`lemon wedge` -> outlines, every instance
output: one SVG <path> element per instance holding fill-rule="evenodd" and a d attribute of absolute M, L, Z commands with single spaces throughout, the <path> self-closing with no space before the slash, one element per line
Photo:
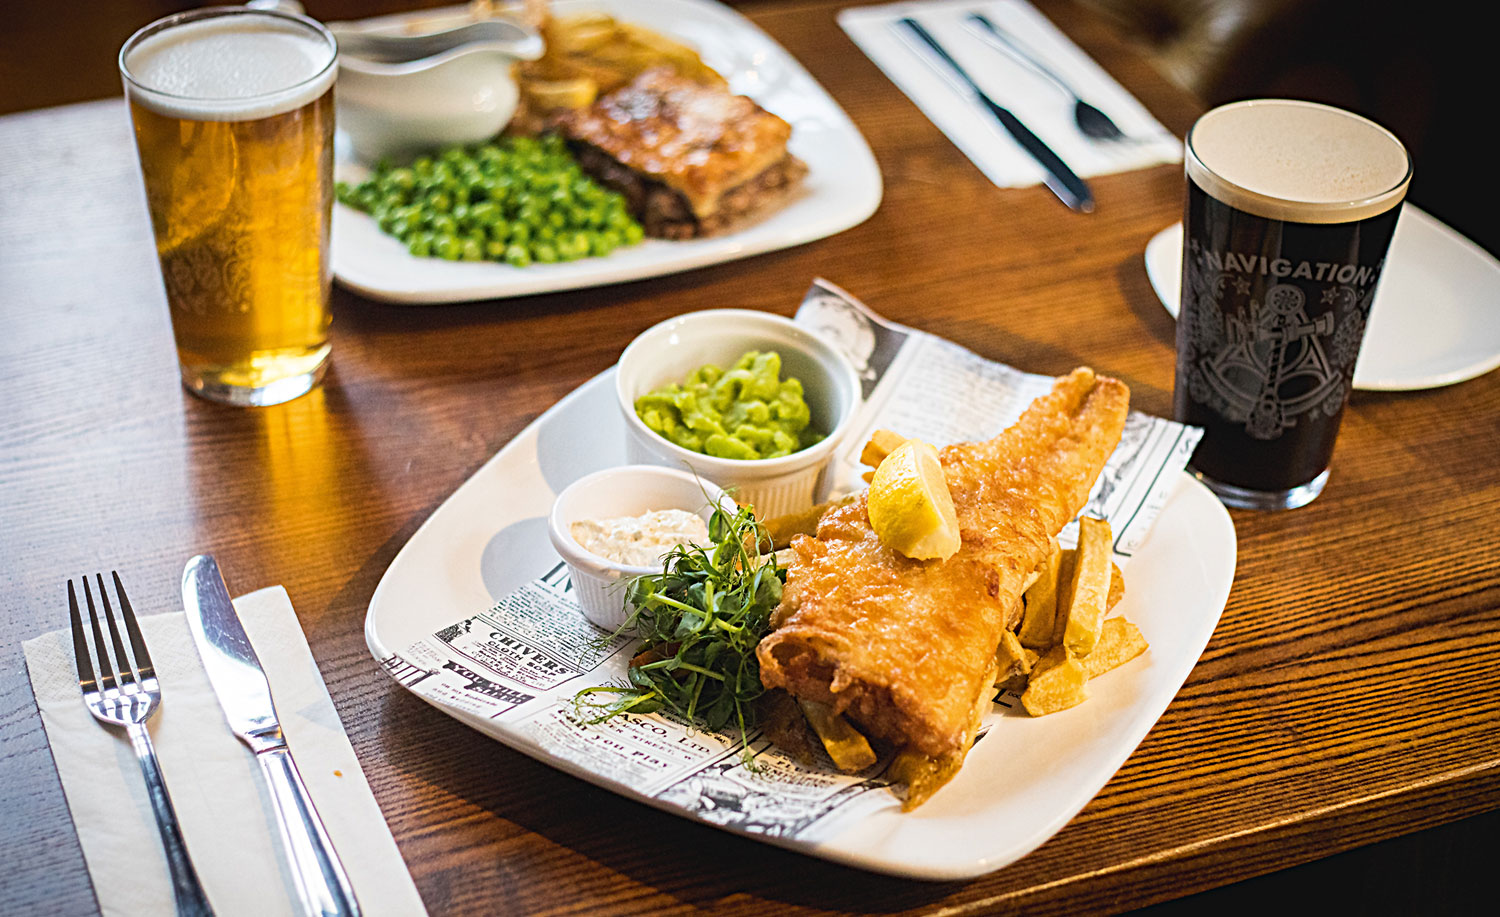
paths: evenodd
<path fill-rule="evenodd" d="M 874 472 L 867 500 L 868 512 L 873 529 L 883 543 L 907 557 L 918 560 L 947 559 L 957 551 L 961 542 L 955 507 L 936 449 L 932 445 L 916 440 L 907 440 L 887 455 Z"/>

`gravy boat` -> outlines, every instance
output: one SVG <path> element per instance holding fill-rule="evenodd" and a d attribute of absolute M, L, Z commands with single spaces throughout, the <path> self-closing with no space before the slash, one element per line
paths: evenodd
<path fill-rule="evenodd" d="M 402 26 L 376 19 L 365 22 L 327 24 L 340 45 L 339 72 L 336 94 L 338 126 L 346 131 L 355 155 L 369 164 L 386 157 L 404 158 L 431 148 L 484 141 L 497 135 L 511 119 L 520 97 L 514 70 L 517 61 L 538 59 L 544 46 L 537 31 L 503 18 L 474 24 L 465 19 L 418 34 L 407 33 Z M 423 54 L 437 47 L 442 51 L 402 61 L 410 52 Z"/>

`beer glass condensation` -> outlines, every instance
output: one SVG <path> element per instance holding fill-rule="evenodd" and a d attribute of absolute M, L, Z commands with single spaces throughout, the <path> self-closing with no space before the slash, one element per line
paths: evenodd
<path fill-rule="evenodd" d="M 125 43 L 118 58 L 132 119 L 183 382 L 190 391 L 209 399 L 243 405 L 273 405 L 304 394 L 319 382 L 328 358 L 329 235 L 331 215 L 336 43 L 318 22 L 286 12 L 219 6 L 169 16 L 141 29 Z"/>
<path fill-rule="evenodd" d="M 1202 116 L 1187 135 L 1182 296 L 1178 319 L 1174 412 L 1177 420 L 1205 428 L 1189 468 L 1229 506 L 1256 509 L 1288 509 L 1306 504 L 1322 492 L 1378 280 L 1412 173 L 1409 155 L 1396 136 L 1368 119 L 1326 105 L 1290 100 L 1254 100 L 1221 106 Z"/>

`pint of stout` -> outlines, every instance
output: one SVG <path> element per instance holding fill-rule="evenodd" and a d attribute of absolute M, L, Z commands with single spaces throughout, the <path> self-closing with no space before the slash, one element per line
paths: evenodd
<path fill-rule="evenodd" d="M 226 6 L 174 15 L 141 29 L 121 48 L 120 65 L 129 104 L 184 385 L 201 396 L 237 404 L 269 405 L 296 397 L 318 384 L 328 357 L 329 234 L 332 191 L 333 86 L 336 74 L 336 44 L 325 28 L 310 19 L 278 12 Z"/>
<path fill-rule="evenodd" d="M 1190 468 L 1230 506 L 1264 509 L 1292 508 L 1309 502 L 1322 491 L 1377 284 L 1411 175 L 1410 158 L 1401 143 L 1387 130 L 1362 117 L 1328 106 L 1288 100 L 1258 100 L 1225 105 L 1202 116 L 1187 136 L 1182 298 L 1178 322 L 1174 409 L 1177 420 L 1205 428 Z"/>

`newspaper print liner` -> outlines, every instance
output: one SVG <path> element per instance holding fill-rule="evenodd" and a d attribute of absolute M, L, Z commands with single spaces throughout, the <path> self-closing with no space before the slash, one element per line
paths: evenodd
<path fill-rule="evenodd" d="M 582 617 L 564 564 L 558 562 L 535 579 L 502 596 L 492 607 L 450 624 L 381 660 L 386 671 L 407 689 L 452 713 L 505 725 L 510 741 L 546 760 L 656 805 L 727 829 L 788 846 L 814 848 L 873 813 L 899 806 L 885 773 L 890 758 L 884 757 L 862 774 L 845 775 L 828 766 L 805 767 L 753 732 L 745 755 L 737 733 L 710 733 L 666 715 L 624 715 L 590 725 L 572 703 L 579 689 L 597 684 L 623 684 L 634 640 L 601 631 Z M 1050 389 L 1052 377 L 1027 374 L 987 360 L 940 338 L 886 321 L 838 287 L 819 278 L 808 291 L 795 318 L 836 342 L 861 370 L 865 399 L 859 426 L 830 468 L 836 494 L 862 487 L 858 454 L 870 431 L 883 427 L 938 443 L 986 438 L 1006 428 L 1035 397 Z M 1115 528 L 1117 563 L 1125 564 L 1179 481 L 1200 431 L 1157 418 L 1131 413 L 1122 441 L 1098 482 L 1085 511 L 1105 515 Z M 980 741 L 1019 699 L 1010 695 L 999 697 L 980 734 Z"/>

